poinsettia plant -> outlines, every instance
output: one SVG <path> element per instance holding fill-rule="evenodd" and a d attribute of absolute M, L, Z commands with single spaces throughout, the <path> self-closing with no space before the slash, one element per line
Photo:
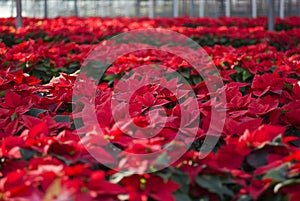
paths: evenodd
<path fill-rule="evenodd" d="M 261 200 L 299 200 L 300 172 L 300 120 L 299 116 L 300 100 L 300 17 L 276 19 L 276 32 L 266 31 L 266 18 L 251 19 L 245 18 L 159 18 L 155 19 L 141 18 L 82 18 L 70 17 L 50 19 L 24 18 L 24 28 L 14 29 L 15 18 L 1 18 L 0 24 L 0 200 L 121 200 L 138 201 L 155 200 L 159 201 L 230 200 L 242 201 Z M 117 157 L 105 149 L 109 145 L 107 139 L 121 150 L 132 153 L 147 153 L 160 150 L 176 136 L 180 122 L 180 103 L 189 103 L 189 97 L 183 93 L 179 100 L 170 91 L 155 84 L 151 85 L 141 86 L 131 98 L 129 111 L 131 120 L 140 127 L 145 127 L 151 124 L 149 117 L 152 108 L 162 108 L 161 112 L 172 120 L 165 125 L 154 125 L 162 131 L 152 140 L 132 140 L 132 135 L 145 137 L 146 133 L 125 133 L 119 128 L 110 111 L 111 94 L 123 75 L 130 75 L 130 70 L 142 65 L 149 65 L 159 63 L 176 71 L 183 76 L 196 95 L 199 109 L 200 121 L 195 139 L 191 142 L 188 135 L 181 141 L 191 144 L 188 151 L 178 160 L 166 168 L 154 173 L 145 173 L 145 163 L 138 163 L 132 158 L 125 158 L 119 167 L 134 166 L 139 170 L 139 174 L 112 170 L 97 161 L 88 151 L 87 147 L 108 163 Z M 118 33 L 141 28 L 160 28 L 170 29 L 192 38 L 202 46 L 218 69 L 224 85 L 213 94 L 209 93 L 204 81 L 188 62 L 174 54 L 155 51 L 138 51 L 120 56 L 107 70 L 97 86 L 98 92 L 96 99 L 96 116 L 100 126 L 105 132 L 105 139 L 99 140 L 95 127 L 85 127 L 80 115 L 83 111 L 88 114 L 92 111 L 88 106 L 90 100 L 83 97 L 78 97 L 82 104 L 75 107 L 72 97 L 74 90 L 74 83 L 88 53 L 96 47 L 99 42 L 104 42 Z M 212 100 L 210 96 L 226 93 L 226 119 L 221 137 L 211 153 L 202 159 L 198 157 L 211 121 Z M 178 79 L 159 80 L 169 86 L 178 86 Z M 156 162 L 163 164 L 168 162 L 167 155 L 161 155 Z M 120 121 L 126 122 L 130 120 L 120 111 Z M 191 111 L 184 119 L 191 119 L 195 114 Z M 156 118 L 161 119 L 161 113 L 157 112 Z"/>

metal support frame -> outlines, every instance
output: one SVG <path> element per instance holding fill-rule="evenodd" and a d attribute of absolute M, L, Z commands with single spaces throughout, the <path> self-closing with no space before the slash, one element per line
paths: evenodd
<path fill-rule="evenodd" d="M 140 15 L 140 1 L 142 0 L 135 0 L 135 14 L 138 18 Z"/>
<path fill-rule="evenodd" d="M 125 2 L 125 15 L 124 13 L 125 17 L 130 17 L 130 3 L 129 2 Z"/>
<path fill-rule="evenodd" d="M 102 18 L 103 17 L 105 16 L 105 5 L 103 4 L 105 4 L 104 0 L 101 0 L 100 14 Z"/>
<path fill-rule="evenodd" d="M 285 8 L 284 4 L 284 0 L 280 0 L 279 3 L 279 16 L 280 18 L 284 18 L 284 8 Z"/>
<path fill-rule="evenodd" d="M 253 18 L 257 18 L 257 4 L 256 0 L 252 0 L 251 2 L 252 10 L 252 16 Z"/>
<path fill-rule="evenodd" d="M 287 6 L 287 9 L 290 9 L 292 0 L 280 0 L 276 1 L 274 0 L 262 1 L 252 0 L 248 2 L 251 3 L 251 16 L 255 19 L 258 15 L 258 7 L 260 2 L 268 3 L 268 24 L 269 30 L 274 30 L 274 19 L 276 15 L 283 19 L 288 12 L 285 14 L 285 6 Z M 206 0 L 197 0 L 198 6 L 195 0 L 183 1 L 185 0 L 172 0 L 173 4 L 173 8 L 172 13 L 173 17 L 179 17 L 180 6 L 185 6 L 184 10 L 187 10 L 186 6 L 189 4 L 190 16 L 197 16 L 197 11 L 196 4 L 198 8 L 198 16 L 204 17 L 206 12 L 205 8 Z M 221 3 L 220 12 L 222 16 L 231 17 L 231 0 L 219 0 Z M 11 4 L 16 6 L 17 13 L 16 26 L 19 27 L 23 25 L 22 20 L 22 0 L 15 0 L 16 4 Z M 148 6 L 148 18 L 155 18 L 155 8 L 156 0 L 147 0 Z M 100 16 L 107 16 L 108 12 L 106 3 L 113 2 L 110 0 L 98 0 L 100 3 Z M 46 0 L 42 0 L 37 6 L 42 5 L 43 11 L 43 17 L 49 17 L 49 9 L 50 1 Z M 126 2 L 123 4 L 124 8 L 124 15 L 129 18 L 130 15 L 131 3 Z M 74 15 L 79 17 L 79 6 L 78 8 L 79 0 L 73 0 L 74 10 Z M 140 6 L 140 2 L 143 0 L 135 0 L 136 4 L 136 15 L 139 16 Z M 275 13 L 275 6 L 278 7 L 278 12 Z M 12 7 L 12 11 L 16 11 L 13 5 Z M 36 0 L 31 0 L 34 2 Z M 265 5 L 262 6 L 265 7 Z"/>
<path fill-rule="evenodd" d="M 274 0 L 268 0 L 268 30 L 270 31 L 274 31 Z"/>
<path fill-rule="evenodd" d="M 178 0 L 173 0 L 173 17 L 178 17 L 179 15 L 179 4 Z"/>
<path fill-rule="evenodd" d="M 16 0 L 16 14 L 17 12 L 16 21 L 16 28 L 19 28 L 23 26 L 22 11 L 22 4 L 21 0 Z"/>
<path fill-rule="evenodd" d="M 44 0 L 44 18 L 48 18 L 48 4 L 47 0 Z"/>
<path fill-rule="evenodd" d="M 199 3 L 199 17 L 204 17 L 204 12 L 205 4 L 205 0 L 200 0 Z"/>
<path fill-rule="evenodd" d="M 148 16 L 150 18 L 154 18 L 154 14 L 155 16 L 154 11 L 154 0 L 148 0 L 148 7 L 149 11 Z"/>
<path fill-rule="evenodd" d="M 195 1 L 194 0 L 190 0 L 190 16 L 194 16 L 195 12 L 194 11 L 195 5 Z"/>
<path fill-rule="evenodd" d="M 75 16 L 79 16 L 78 2 L 77 0 L 74 0 L 74 14 Z"/>
<path fill-rule="evenodd" d="M 231 13 L 231 0 L 226 0 L 225 9 L 225 15 L 226 17 L 230 17 Z"/>

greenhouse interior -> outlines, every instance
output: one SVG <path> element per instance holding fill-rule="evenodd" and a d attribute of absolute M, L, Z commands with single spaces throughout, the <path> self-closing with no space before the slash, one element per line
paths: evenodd
<path fill-rule="evenodd" d="M 0 201 L 300 201 L 300 0 L 0 0 Z"/>

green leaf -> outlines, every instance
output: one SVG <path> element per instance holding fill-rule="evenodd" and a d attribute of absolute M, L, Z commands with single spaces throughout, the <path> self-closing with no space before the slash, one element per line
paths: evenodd
<path fill-rule="evenodd" d="M 205 198 L 200 198 L 200 200 L 198 201 L 209 201 L 209 198 L 207 197 L 203 197 Z"/>
<path fill-rule="evenodd" d="M 236 70 L 236 73 L 231 75 L 229 75 L 234 81 L 239 82 L 245 82 L 251 80 L 250 78 L 253 78 L 253 74 L 251 72 L 244 68 L 237 66 L 236 67 L 235 65 L 234 70 Z"/>
<path fill-rule="evenodd" d="M 244 70 L 242 73 L 242 77 L 243 81 L 245 81 L 253 75 L 247 70 Z"/>
<path fill-rule="evenodd" d="M 57 154 L 52 154 L 53 156 L 62 161 L 68 166 L 69 166 L 73 163 L 71 161 L 65 158 L 64 157 Z"/>
<path fill-rule="evenodd" d="M 104 81 L 111 81 L 116 79 L 114 78 L 118 77 L 114 74 L 110 75 L 108 75 L 103 78 Z"/>
<path fill-rule="evenodd" d="M 71 129 L 74 129 L 72 130 L 80 128 L 84 126 L 84 122 L 83 122 L 82 118 L 74 118 L 71 125 Z"/>
<path fill-rule="evenodd" d="M 105 71 L 106 71 L 109 66 L 109 64 L 108 63 L 104 63 L 98 60 L 90 60 L 84 68 L 81 69 L 81 72 L 86 74 L 86 76 L 94 80 L 96 80 L 98 81 L 103 75 Z"/>
<path fill-rule="evenodd" d="M 57 121 L 55 122 L 70 122 L 70 116 L 68 115 L 58 115 L 53 118 Z"/>
<path fill-rule="evenodd" d="M 11 121 L 15 121 L 13 120 L 17 119 L 17 113 L 15 111 L 11 116 Z"/>
<path fill-rule="evenodd" d="M 185 173 L 178 169 L 171 167 L 165 170 L 167 171 L 158 172 L 157 175 L 164 179 L 166 181 L 170 179 L 182 185 L 189 185 L 190 182 L 189 175 Z"/>
<path fill-rule="evenodd" d="M 158 172 L 157 171 L 157 175 L 161 177 L 165 182 L 169 180 L 171 177 L 173 173 L 173 169 L 167 168 L 169 169 L 165 169 L 168 171 Z"/>
<path fill-rule="evenodd" d="M 175 192 L 174 195 L 176 201 L 192 201 L 192 200 L 188 195 L 188 194 L 180 192 Z"/>
<path fill-rule="evenodd" d="M 38 65 L 40 66 L 35 66 L 34 70 L 36 70 L 46 72 L 47 70 L 47 68 L 43 65 Z"/>
<path fill-rule="evenodd" d="M 285 89 L 290 92 L 292 91 L 293 87 L 292 85 L 285 82 L 283 88 L 284 89 Z"/>
<path fill-rule="evenodd" d="M 257 168 L 266 164 L 267 164 L 267 160 L 268 152 L 263 150 L 256 150 L 256 151 L 247 156 L 246 160 L 248 164 L 252 166 L 253 167 Z"/>
<path fill-rule="evenodd" d="M 287 179 L 286 177 L 288 170 L 287 168 L 288 164 L 288 163 L 283 165 L 278 168 L 271 170 L 268 172 L 267 173 L 264 177 L 265 178 L 270 178 L 275 182 L 282 182 L 286 180 Z"/>
<path fill-rule="evenodd" d="M 190 72 L 186 71 L 181 71 L 180 74 L 184 77 L 188 79 L 190 78 Z"/>
<path fill-rule="evenodd" d="M 251 196 L 247 195 L 243 195 L 240 197 L 239 198 L 237 201 L 251 201 L 252 200 Z"/>
<path fill-rule="evenodd" d="M 286 113 L 291 112 L 290 110 L 281 110 L 280 113 L 282 115 Z"/>
<path fill-rule="evenodd" d="M 190 182 L 190 179 L 188 174 L 182 172 L 182 171 L 176 169 L 175 168 L 171 177 L 173 181 L 182 185 L 188 186 Z"/>
<path fill-rule="evenodd" d="M 195 85 L 196 85 L 203 81 L 203 79 L 201 77 L 197 76 L 193 76 L 191 77 L 194 84 Z"/>
<path fill-rule="evenodd" d="M 184 173 L 181 171 L 177 169 L 172 169 L 172 174 L 170 178 L 173 181 L 179 184 L 180 186 L 180 188 L 176 190 L 175 194 L 174 192 L 175 200 L 178 201 L 183 201 L 181 200 L 187 201 L 191 201 L 191 198 L 187 195 L 189 195 L 189 189 L 190 179 L 188 174 Z M 170 172 L 169 170 L 168 172 Z"/>
<path fill-rule="evenodd" d="M 269 146 L 283 146 L 284 148 L 285 144 L 283 143 L 282 136 L 283 135 L 278 135 L 275 139 L 274 138 L 272 142 L 268 143 Z"/>
<path fill-rule="evenodd" d="M 20 152 L 22 157 L 22 159 L 29 160 L 34 157 L 35 154 L 36 156 L 37 152 L 37 151 L 29 149 L 20 148 Z"/>
<path fill-rule="evenodd" d="M 31 116 L 38 117 L 39 115 L 40 114 L 46 112 L 47 112 L 47 110 L 36 108 L 30 108 L 28 112 L 26 112 L 26 114 Z"/>
<path fill-rule="evenodd" d="M 168 154 L 164 153 L 157 157 L 156 161 L 155 159 L 155 164 L 159 164 L 168 165 L 169 164 L 169 160 L 167 155 Z"/>
<path fill-rule="evenodd" d="M 224 182 L 220 176 L 214 175 L 200 175 L 196 177 L 196 183 L 200 186 L 206 189 L 212 193 L 213 193 L 217 194 L 223 201 L 225 195 L 232 197 L 234 196 L 234 193 L 225 185 L 224 184 L 229 181 L 228 180 Z"/>
<path fill-rule="evenodd" d="M 2 91 L 0 91 L 0 97 L 1 97 L 5 96 L 6 92 L 6 90 Z"/>

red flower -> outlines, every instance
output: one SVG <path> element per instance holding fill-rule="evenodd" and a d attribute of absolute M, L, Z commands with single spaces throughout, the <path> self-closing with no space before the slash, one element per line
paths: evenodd
<path fill-rule="evenodd" d="M 282 116 L 282 120 L 288 124 L 288 125 L 292 125 L 298 128 L 300 128 L 300 120 L 299 116 L 300 108 L 300 100 L 296 100 L 296 101 L 291 102 L 287 104 L 282 107 L 283 114 Z"/>
<path fill-rule="evenodd" d="M 285 128 L 280 126 L 266 125 L 262 125 L 256 130 L 252 132 L 249 132 L 247 129 L 244 133 L 243 136 L 240 137 L 240 141 L 241 140 L 250 144 L 254 147 L 258 147 L 263 145 L 274 140 L 277 136 L 282 135 L 284 134 L 285 130 Z"/>
<path fill-rule="evenodd" d="M 25 143 L 24 140 L 18 137 L 14 136 L 9 136 L 11 137 L 4 138 L 1 143 L 0 156 L 3 157 L 3 156 L 9 158 L 14 158 L 18 159 L 22 158 L 21 154 L 20 149 L 21 148 L 25 147 Z"/>
<path fill-rule="evenodd" d="M 272 73 L 274 74 L 264 74 L 260 76 L 261 75 L 255 75 L 253 80 L 251 88 L 252 88 L 253 92 L 254 95 L 259 97 L 264 95 L 265 94 L 269 91 L 273 92 L 274 93 L 280 94 L 282 93 L 282 89 L 284 84 L 284 80 L 282 78 L 281 79 L 277 73 Z"/>
<path fill-rule="evenodd" d="M 171 180 L 165 181 L 160 177 L 152 175 L 138 176 L 140 175 L 132 175 L 132 176 L 124 178 L 121 182 L 129 193 L 129 200 L 132 201 L 145 201 L 149 200 L 149 197 L 158 201 L 175 201 L 175 200 L 172 194 L 175 190 L 179 188 L 179 185 L 172 181 Z"/>

